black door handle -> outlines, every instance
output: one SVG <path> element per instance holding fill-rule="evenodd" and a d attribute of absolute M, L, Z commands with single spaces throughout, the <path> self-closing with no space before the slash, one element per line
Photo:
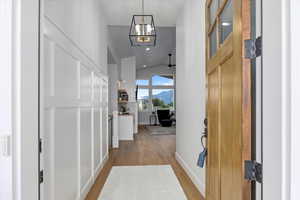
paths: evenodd
<path fill-rule="evenodd" d="M 207 124 L 208 126 L 208 121 L 206 117 L 204 120 L 204 130 L 201 137 L 201 143 L 204 149 L 205 147 L 203 140 L 204 139 L 206 139 L 208 135 L 208 129 Z"/>

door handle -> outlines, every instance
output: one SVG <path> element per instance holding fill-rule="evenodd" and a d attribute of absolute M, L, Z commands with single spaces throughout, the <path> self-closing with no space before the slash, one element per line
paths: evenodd
<path fill-rule="evenodd" d="M 204 120 L 204 130 L 201 137 L 201 143 L 204 149 L 205 147 L 203 140 L 207 138 L 208 136 L 208 129 L 207 124 L 208 126 L 208 121 L 206 117 Z"/>

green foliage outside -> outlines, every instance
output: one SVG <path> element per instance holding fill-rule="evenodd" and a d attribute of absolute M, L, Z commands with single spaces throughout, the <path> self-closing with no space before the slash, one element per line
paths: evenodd
<path fill-rule="evenodd" d="M 152 102 L 154 107 L 167 108 L 173 107 L 173 102 L 172 102 L 168 104 L 166 104 L 161 100 L 157 98 L 153 98 L 155 99 L 152 99 Z"/>

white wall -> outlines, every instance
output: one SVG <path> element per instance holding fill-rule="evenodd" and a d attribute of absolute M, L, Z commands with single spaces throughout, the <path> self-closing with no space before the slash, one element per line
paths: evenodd
<path fill-rule="evenodd" d="M 121 61 L 121 71 L 120 69 L 121 75 L 121 80 L 122 80 L 121 84 L 121 88 L 126 90 L 129 96 L 129 102 L 136 102 L 136 97 L 135 93 L 136 85 L 136 58 L 134 57 L 129 57 L 127 58 L 122 58 Z"/>
<path fill-rule="evenodd" d="M 205 190 L 205 170 L 201 169 L 196 165 L 198 156 L 202 150 L 200 138 L 204 128 L 203 125 L 203 121 L 205 117 L 205 96 L 206 92 L 205 87 L 205 1 L 191 0 L 187 0 L 181 14 L 178 18 L 176 26 L 176 58 L 177 62 L 176 73 L 176 91 L 177 109 L 176 114 L 177 118 L 176 137 L 176 155 L 178 160 L 184 165 L 193 181 L 204 196 Z"/>
<path fill-rule="evenodd" d="M 7 145 L 11 145 L 12 125 L 11 118 L 12 120 L 12 54 L 12 4 L 11 0 L 5 0 L 0 2 L 0 26 L 2 27 L 2 31 L 0 33 L 0 66 L 1 64 L 0 73 L 0 92 L 1 96 L 0 101 L 0 162 L 0 199 L 12 200 L 12 163 L 11 146 Z"/>
<path fill-rule="evenodd" d="M 109 112 L 111 115 L 114 111 L 118 111 L 118 90 L 119 72 L 119 66 L 116 64 L 109 64 L 108 66 L 109 84 Z"/>
<path fill-rule="evenodd" d="M 106 22 L 105 17 L 101 9 L 99 1 L 95 0 L 62 0 L 58 1 L 48 0 L 44 0 L 44 13 L 45 19 L 51 23 L 59 29 L 76 47 L 80 49 L 83 54 L 87 56 L 94 65 L 96 65 L 105 75 L 107 72 L 107 48 L 108 44 L 107 31 L 107 26 Z"/>
<path fill-rule="evenodd" d="M 41 199 L 55 200 L 54 199 L 74 200 L 84 199 L 91 187 L 108 157 L 108 91 L 107 68 L 107 27 L 105 19 L 102 13 L 99 1 L 95 0 L 62 0 L 58 1 L 44 0 L 42 5 L 41 42 L 41 102 L 40 127 L 44 146 L 42 154 L 42 169 L 44 169 L 44 183 L 42 187 Z"/>

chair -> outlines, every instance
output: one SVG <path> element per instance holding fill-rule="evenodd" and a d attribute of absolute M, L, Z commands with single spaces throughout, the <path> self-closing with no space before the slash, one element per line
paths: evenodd
<path fill-rule="evenodd" d="M 170 111 L 171 110 L 157 110 L 157 114 L 159 122 L 161 125 L 161 126 L 165 127 L 169 127 L 172 126 L 173 121 L 171 120 Z"/>

